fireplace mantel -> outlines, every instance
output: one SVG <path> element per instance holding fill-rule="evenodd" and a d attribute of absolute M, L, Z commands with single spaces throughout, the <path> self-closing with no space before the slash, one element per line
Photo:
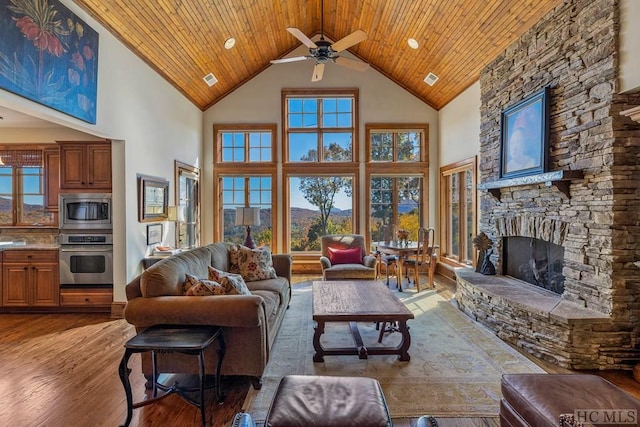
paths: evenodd
<path fill-rule="evenodd" d="M 582 179 L 584 175 L 582 171 L 570 170 L 560 170 L 540 174 L 530 175 L 519 177 L 494 181 L 478 184 L 478 189 L 486 190 L 499 201 L 501 201 L 501 189 L 506 188 L 529 185 L 536 184 L 543 184 L 548 187 L 554 186 L 570 199 L 569 185 L 572 180 Z"/>

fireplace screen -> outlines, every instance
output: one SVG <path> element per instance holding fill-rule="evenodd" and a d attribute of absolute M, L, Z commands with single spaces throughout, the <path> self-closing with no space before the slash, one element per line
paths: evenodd
<path fill-rule="evenodd" d="M 524 281 L 554 292 L 560 294 L 564 292 L 564 277 L 562 273 L 563 266 L 564 250 L 562 246 L 538 239 L 525 237 L 506 237 L 503 241 L 504 274 Z"/>

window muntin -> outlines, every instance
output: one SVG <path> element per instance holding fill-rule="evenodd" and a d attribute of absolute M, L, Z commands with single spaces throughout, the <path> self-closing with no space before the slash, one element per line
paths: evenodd
<path fill-rule="evenodd" d="M 235 225 L 236 208 L 248 206 L 260 208 L 260 225 L 252 226 L 251 233 L 253 239 L 257 246 L 266 246 L 273 247 L 272 234 L 272 213 L 273 189 L 273 178 L 269 175 L 226 176 L 222 175 L 219 178 L 221 195 L 222 227 L 222 237 L 224 241 L 232 243 L 241 244 L 245 241 L 247 227 Z"/>
<path fill-rule="evenodd" d="M 355 104 L 355 98 L 353 94 L 338 96 L 328 94 L 324 96 L 301 96 L 287 95 L 285 103 L 286 127 L 286 162 L 311 162 L 315 163 L 338 162 L 354 162 Z"/>
<path fill-rule="evenodd" d="M 28 150 L 0 150 L 0 225 L 13 226 L 53 225 L 54 215 L 46 210 L 45 199 L 45 184 L 42 149 L 30 149 Z"/>
<path fill-rule="evenodd" d="M 423 131 L 399 129 L 395 130 L 381 130 L 371 129 L 369 142 L 370 148 L 370 161 L 375 162 L 395 162 L 399 163 L 406 162 L 420 162 L 423 157 L 422 151 L 424 146 L 423 139 Z"/>
<path fill-rule="evenodd" d="M 262 130 L 259 126 L 249 126 L 245 128 L 241 126 L 235 126 L 228 129 L 222 128 L 216 129 L 215 134 L 218 147 L 217 154 L 216 163 L 222 164 L 245 163 L 261 163 L 273 161 L 275 127 L 271 126 Z"/>

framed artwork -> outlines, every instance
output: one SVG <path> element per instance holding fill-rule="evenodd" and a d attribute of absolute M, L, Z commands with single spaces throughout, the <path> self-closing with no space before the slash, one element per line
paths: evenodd
<path fill-rule="evenodd" d="M 163 226 L 160 222 L 159 224 L 153 224 L 147 225 L 147 245 L 151 245 L 161 243 L 162 239 L 163 231 Z"/>
<path fill-rule="evenodd" d="M 548 157 L 549 113 L 549 88 L 547 87 L 513 106 L 503 111 L 501 117 L 501 161 L 500 178 L 508 178 L 537 174 L 546 172 Z"/>
<path fill-rule="evenodd" d="M 99 34 L 57 0 L 0 0 L 0 88 L 92 124 L 96 124 L 97 82 Z"/>
<path fill-rule="evenodd" d="M 169 182 L 160 178 L 153 177 L 142 175 L 138 175 L 138 190 L 139 212 L 139 222 L 152 222 L 160 220 L 166 220 L 168 217 L 168 194 Z"/>

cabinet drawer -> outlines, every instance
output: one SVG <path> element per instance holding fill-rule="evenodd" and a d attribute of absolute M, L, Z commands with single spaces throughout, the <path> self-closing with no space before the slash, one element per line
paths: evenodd
<path fill-rule="evenodd" d="M 76 290 L 78 289 L 68 290 L 62 289 L 60 293 L 60 306 L 109 306 L 113 301 L 113 295 L 111 291 L 107 290 Z"/>
<path fill-rule="evenodd" d="M 2 254 L 4 261 L 9 262 L 36 262 L 34 263 L 51 261 L 55 262 L 58 261 L 58 250 L 5 250 Z"/>

